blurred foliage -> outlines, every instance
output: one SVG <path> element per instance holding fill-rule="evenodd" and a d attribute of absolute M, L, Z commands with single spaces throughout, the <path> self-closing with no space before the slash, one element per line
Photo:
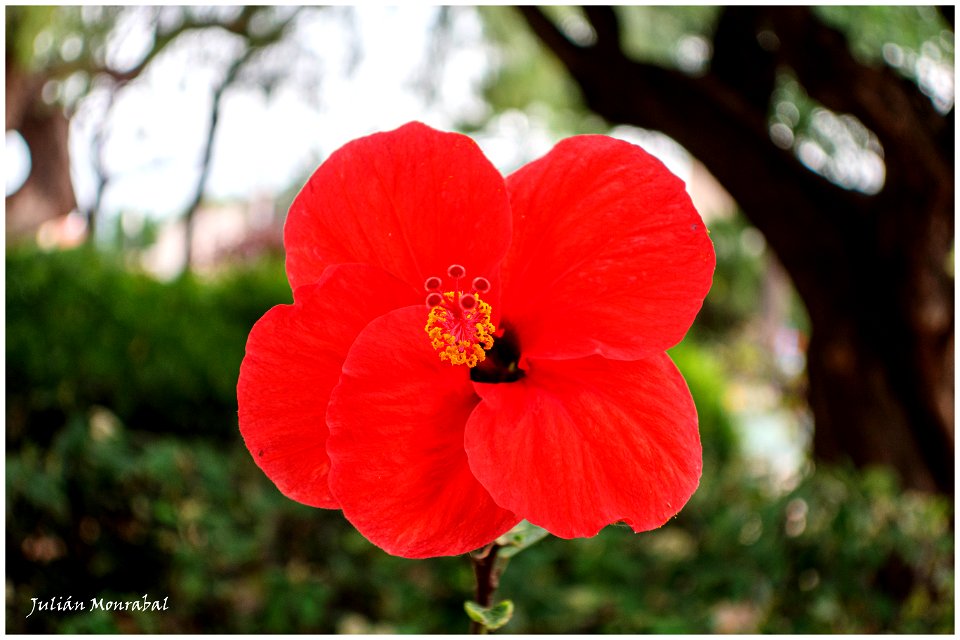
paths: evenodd
<path fill-rule="evenodd" d="M 608 128 L 602 119 L 585 109 L 578 87 L 555 58 L 530 31 L 516 8 L 501 6 L 487 6 L 479 8 L 487 38 L 498 46 L 494 51 L 496 69 L 485 85 L 485 99 L 493 107 L 492 114 L 498 114 L 511 109 L 517 109 L 543 120 L 558 136 L 585 133 L 607 133 Z M 684 66 L 684 43 L 695 37 L 704 38 L 710 36 L 719 7 L 647 7 L 618 7 L 623 26 L 623 45 L 626 51 L 636 59 L 671 67 Z M 581 45 L 589 45 L 596 39 L 592 28 L 579 7 L 567 6 L 554 6 L 543 8 L 569 39 Z"/>
<path fill-rule="evenodd" d="M 236 403 L 235 384 L 249 327 L 272 305 L 292 300 L 280 264 L 243 273 L 229 280 L 207 284 L 188 276 L 173 284 L 162 284 L 143 274 L 126 274 L 120 261 L 86 249 L 38 257 L 29 250 L 8 248 L 6 291 L 7 325 L 7 446 L 26 437 L 45 444 L 64 420 L 95 405 L 109 406 L 122 422 L 150 431 L 170 431 L 224 438 L 234 436 Z"/>
<path fill-rule="evenodd" d="M 925 49 L 930 56 L 953 64 L 954 48 L 954 36 L 950 26 L 935 6 L 862 6 L 823 5 L 814 7 L 819 16 L 830 25 L 844 32 L 850 42 L 852 53 L 863 61 L 874 63 L 889 59 L 883 48 L 893 42 L 906 50 L 918 53 Z M 904 69 L 906 74 L 915 79 L 916 74 Z"/>
<path fill-rule="evenodd" d="M 108 53 L 107 36 L 116 25 L 123 9 L 119 7 L 105 7 L 7 6 L 6 11 L 6 45 L 8 53 L 19 66 L 33 72 L 44 71 L 61 80 L 74 76 L 73 82 L 79 90 L 71 92 L 69 96 L 58 95 L 67 104 L 73 104 L 78 96 L 88 89 L 90 81 L 89 71 L 104 66 Z"/>
<path fill-rule="evenodd" d="M 855 6 L 825 5 L 815 7 L 818 17 L 847 36 L 853 54 L 866 63 L 892 65 L 914 81 L 920 73 L 916 66 L 921 57 L 953 66 L 954 38 L 952 30 L 937 9 L 931 6 Z M 530 31 L 516 9 L 501 6 L 479 8 L 488 39 L 497 44 L 497 71 L 489 80 L 486 96 L 496 113 L 509 108 L 528 109 L 532 104 L 550 105 L 559 113 L 567 112 L 568 121 L 585 118 L 578 88 L 558 62 Z M 712 38 L 722 6 L 617 6 L 616 10 L 621 23 L 621 43 L 628 55 L 638 61 L 696 74 L 704 71 L 712 54 Z M 543 7 L 547 14 L 571 41 L 580 45 L 591 45 L 595 35 L 581 8 L 572 6 Z M 891 56 L 891 44 L 904 55 Z"/>
<path fill-rule="evenodd" d="M 516 10 L 508 7 L 484 7 L 480 12 L 488 39 L 497 44 L 495 70 L 487 80 L 484 96 L 491 107 L 491 119 L 506 111 L 521 110 L 560 136 L 584 133 L 608 133 L 609 128 L 600 117 L 585 108 L 580 91 L 558 60 L 537 40 Z M 953 106 L 954 34 L 940 13 L 934 7 L 854 6 L 817 6 L 817 16 L 846 35 L 852 54 L 867 64 L 886 65 L 917 84 L 942 112 Z M 779 71 L 768 118 L 771 140 L 779 147 L 792 150 L 808 168 L 840 186 L 873 194 L 882 188 L 884 179 L 883 150 L 876 136 L 853 115 L 834 113 L 810 97 L 788 67 Z M 633 60 L 677 70 L 695 76 L 707 72 L 713 52 L 712 38 L 722 7 L 617 6 L 621 27 L 621 46 Z M 596 39 L 592 27 L 579 7 L 546 7 L 547 14 L 571 41 L 586 47 Z"/>
<path fill-rule="evenodd" d="M 718 338 L 724 333 L 739 330 L 756 315 L 757 307 L 756 291 L 760 290 L 766 266 L 761 256 L 765 256 L 765 242 L 762 235 L 740 215 L 712 220 L 709 225 L 710 235 L 717 257 L 717 266 L 710 292 L 692 330 L 713 338 Z"/>
<path fill-rule="evenodd" d="M 690 47 L 698 40 L 705 42 L 710 39 L 717 19 L 722 8 L 718 6 L 623 6 L 618 9 L 623 23 L 623 47 L 630 56 L 637 60 L 692 72 L 700 71 L 700 67 L 690 55 L 697 52 Z M 703 54 L 709 53 L 709 49 L 704 49 Z"/>
<path fill-rule="evenodd" d="M 337 512 L 310 508 L 284 498 L 254 464 L 237 432 L 234 385 L 248 329 L 268 307 L 291 299 L 279 262 L 267 262 L 207 281 L 187 277 L 165 285 L 126 271 L 121 261 L 84 251 L 45 254 L 16 249 L 7 254 L 7 413 L 6 500 L 7 632 L 40 633 L 139 633 L 462 632 L 468 627 L 462 604 L 472 596 L 472 571 L 466 557 L 416 561 L 390 557 L 366 541 Z M 883 470 L 857 476 L 847 469 L 812 469 L 793 488 L 782 488 L 745 470 L 724 404 L 725 378 L 706 336 L 693 336 L 672 351 L 698 403 L 705 456 L 702 486 L 679 516 L 659 530 L 639 535 L 613 525 L 591 539 L 564 541 L 549 537 L 511 559 L 496 597 L 512 599 L 517 609 L 505 632 L 777 632 L 950 632 L 954 629 L 952 506 L 941 499 L 903 492 Z M 32 598 L 140 600 L 146 593 L 150 600 L 170 599 L 168 612 L 30 612 Z"/>
<path fill-rule="evenodd" d="M 583 133 L 606 133 L 607 128 L 602 119 L 586 110 L 577 85 L 566 73 L 558 60 L 550 55 L 546 55 L 542 43 L 528 30 L 516 9 L 504 6 L 484 6 L 478 8 L 487 40 L 497 45 L 492 51 L 495 70 L 484 84 L 484 100 L 492 107 L 491 116 L 512 110 L 519 110 L 543 120 L 550 129 L 559 136 Z M 576 9 L 572 7 L 553 7 L 566 16 L 576 18 Z M 480 128 L 484 123 L 464 123 L 463 129 L 468 132 L 473 128 Z"/>
<path fill-rule="evenodd" d="M 887 474 L 879 471 L 860 477 L 846 470 L 820 470 L 783 495 L 771 494 L 767 484 L 749 478 L 735 465 L 705 475 L 698 492 L 675 520 L 659 530 L 638 536 L 623 528 L 609 527 L 595 539 L 564 541 L 551 538 L 514 559 L 501 584 L 502 596 L 510 595 L 518 606 L 511 631 L 641 633 L 803 633 L 950 632 L 953 628 L 953 546 L 948 503 L 900 492 Z"/>

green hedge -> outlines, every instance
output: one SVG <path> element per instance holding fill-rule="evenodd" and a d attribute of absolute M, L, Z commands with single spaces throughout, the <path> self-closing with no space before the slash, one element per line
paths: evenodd
<path fill-rule="evenodd" d="M 87 250 L 43 254 L 21 249 L 8 251 L 6 266 L 8 443 L 24 437 L 26 430 L 56 428 L 64 417 L 98 404 L 110 408 L 122 421 L 141 430 L 171 432 L 230 440 L 235 435 L 236 379 L 250 326 L 272 305 L 292 300 L 279 262 L 265 264 L 210 283 L 203 283 L 190 276 L 171 283 L 160 283 L 143 274 L 127 273 L 118 260 Z"/>

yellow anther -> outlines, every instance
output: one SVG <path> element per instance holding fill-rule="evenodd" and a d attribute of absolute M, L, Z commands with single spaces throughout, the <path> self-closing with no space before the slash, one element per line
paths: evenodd
<path fill-rule="evenodd" d="M 470 308 L 464 309 L 456 292 L 445 292 L 440 303 L 432 307 L 429 313 L 425 329 L 433 348 L 438 352 L 440 360 L 455 365 L 465 364 L 469 367 L 473 367 L 486 358 L 486 350 L 492 347 L 495 328 L 490 320 L 491 306 L 480 299 L 479 295 L 474 294 L 476 304 Z"/>

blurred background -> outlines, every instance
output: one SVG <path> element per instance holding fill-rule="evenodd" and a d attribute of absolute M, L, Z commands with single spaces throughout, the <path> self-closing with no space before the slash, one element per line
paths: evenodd
<path fill-rule="evenodd" d="M 292 301 L 283 271 L 282 227 L 287 207 L 309 174 L 329 153 L 353 138 L 414 120 L 470 134 L 504 174 L 546 152 L 560 137 L 600 132 L 642 144 L 683 179 L 710 229 L 719 259 L 714 286 L 690 334 L 672 352 L 699 406 L 705 461 L 701 487 L 681 514 L 659 530 L 639 535 L 612 525 L 590 540 L 546 539 L 512 559 L 497 594 L 517 605 L 507 632 L 947 633 L 954 632 L 954 16 L 953 7 L 329 7 L 6 7 L 6 630 L 13 633 L 466 632 L 463 600 L 472 597 L 472 571 L 466 557 L 413 561 L 390 557 L 364 540 L 337 512 L 312 509 L 284 498 L 251 460 L 237 431 L 235 386 L 248 329 L 270 306 Z M 31 612 L 31 598 L 141 600 L 170 598 L 168 612 Z"/>

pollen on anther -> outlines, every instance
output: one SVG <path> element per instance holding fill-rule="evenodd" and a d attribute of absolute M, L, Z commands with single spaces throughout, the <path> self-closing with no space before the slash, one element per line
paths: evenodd
<path fill-rule="evenodd" d="M 487 350 L 493 347 L 495 328 L 490 319 L 491 309 L 489 304 L 481 300 L 478 294 L 459 291 L 450 291 L 445 293 L 431 292 L 427 297 L 427 303 L 430 308 L 426 324 L 424 328 L 432 346 L 438 353 L 440 360 L 455 365 L 463 365 L 474 367 L 485 359 Z"/>

